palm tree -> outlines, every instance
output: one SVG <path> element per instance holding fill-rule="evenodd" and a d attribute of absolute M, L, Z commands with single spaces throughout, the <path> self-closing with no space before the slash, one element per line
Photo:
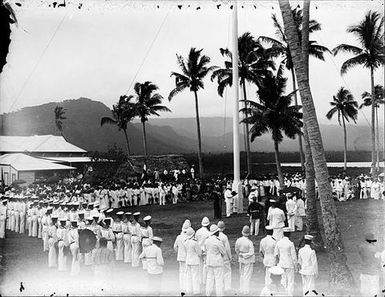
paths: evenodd
<path fill-rule="evenodd" d="M 333 199 L 331 186 L 329 180 L 329 175 L 320 131 L 313 99 L 310 88 L 308 74 L 308 56 L 309 43 L 307 42 L 309 34 L 309 9 L 310 1 L 304 1 L 304 9 L 302 38 L 305 42 L 301 43 L 298 34 L 297 28 L 293 18 L 289 0 L 279 0 L 280 7 L 283 19 L 285 33 L 290 50 L 301 97 L 302 101 L 305 130 L 307 134 L 315 171 L 317 182 L 326 242 L 326 246 L 329 258 L 330 268 L 330 286 L 333 291 L 338 291 L 339 294 L 346 292 L 347 288 L 354 288 L 354 284 L 352 275 L 347 265 L 345 252 L 341 234 L 338 227 L 336 206 Z"/>
<path fill-rule="evenodd" d="M 160 116 L 158 112 L 170 112 L 171 110 L 165 106 L 160 105 L 163 99 L 163 97 L 158 93 L 154 93 L 159 89 L 156 85 L 149 81 L 145 81 L 147 82 L 141 83 L 137 82 L 134 87 L 135 94 L 136 98 L 136 102 L 134 107 L 137 115 L 140 119 L 143 129 L 143 140 L 145 160 L 147 160 L 147 144 L 145 124 L 149 116 L 153 115 Z"/>
<path fill-rule="evenodd" d="M 175 83 L 176 87 L 170 92 L 168 99 L 170 100 L 176 95 L 184 90 L 188 88 L 192 92 L 194 93 L 195 101 L 195 108 L 197 129 L 198 145 L 198 157 L 200 177 L 203 178 L 203 169 L 202 154 L 201 137 L 199 113 L 198 98 L 197 94 L 200 89 L 204 89 L 204 85 L 203 80 L 211 71 L 215 69 L 213 66 L 209 67 L 210 59 L 208 56 L 201 54 L 203 49 L 198 50 L 195 48 L 191 48 L 186 61 L 182 56 L 177 54 L 177 63 L 183 73 L 172 72 L 171 75 L 175 77 Z"/>
<path fill-rule="evenodd" d="M 272 13 L 273 24 L 276 30 L 276 35 L 277 39 L 272 38 L 267 36 L 260 36 L 259 40 L 268 44 L 271 44 L 276 51 L 285 57 L 283 61 L 286 67 L 291 73 L 292 78 L 293 90 L 297 89 L 296 83 L 295 70 L 293 66 L 293 61 L 284 31 L 283 25 L 279 21 L 276 15 Z M 327 47 L 317 44 L 317 41 L 311 40 L 313 41 L 309 41 L 309 55 L 310 55 L 320 60 L 324 61 L 324 53 L 331 51 Z M 303 18 L 301 9 L 297 7 L 292 9 L 292 13 L 298 35 L 301 42 L 302 20 Z M 309 20 L 309 34 L 321 30 L 321 25 L 315 20 Z M 305 170 L 304 163 L 304 157 L 302 141 L 302 135 L 300 134 L 298 138 L 299 143 L 300 157 L 302 170 Z M 295 105 L 298 105 L 297 93 L 294 93 Z"/>
<path fill-rule="evenodd" d="M 108 124 L 117 125 L 119 132 L 121 129 L 124 133 L 127 147 L 128 156 L 131 154 L 129 143 L 129 139 L 127 133 L 127 127 L 128 123 L 134 119 L 136 115 L 134 105 L 131 101 L 133 97 L 132 95 L 128 96 L 124 95 L 119 97 L 120 98 L 117 104 L 113 105 L 112 117 L 103 117 L 101 120 L 101 126 Z"/>
<path fill-rule="evenodd" d="M 264 77 L 258 85 L 258 89 L 257 93 L 259 97 L 260 103 L 250 101 L 250 115 L 244 121 L 252 125 L 250 129 L 251 141 L 254 141 L 256 137 L 260 136 L 266 133 L 271 132 L 274 143 L 274 149 L 278 176 L 280 184 L 284 185 L 284 180 L 279 157 L 279 144 L 283 139 L 283 133 L 288 137 L 294 139 L 297 135 L 301 133 L 302 121 L 302 114 L 299 110 L 302 108 L 297 105 L 290 106 L 292 102 L 292 97 L 295 91 L 287 95 L 283 95 L 286 87 L 287 78 L 283 78 L 283 64 L 278 68 L 277 75 L 269 74 Z"/>
<path fill-rule="evenodd" d="M 64 116 L 65 114 L 66 109 L 65 109 L 61 106 L 56 106 L 54 110 L 55 124 L 55 130 L 59 131 L 61 136 L 63 136 L 63 120 L 68 119 Z"/>
<path fill-rule="evenodd" d="M 272 55 L 271 51 L 265 48 L 255 40 L 253 36 L 248 31 L 238 38 L 239 58 L 239 73 L 240 85 L 243 91 L 244 113 L 244 117 L 248 116 L 246 82 L 255 84 L 262 77 L 267 73 L 269 68 L 275 69 L 274 62 L 270 59 Z M 232 53 L 227 49 L 220 48 L 220 52 L 223 57 L 228 58 L 225 62 L 225 67 L 217 69 L 212 73 L 211 80 L 217 79 L 218 87 L 218 93 L 222 98 L 225 87 L 232 86 Z M 248 174 L 252 174 L 252 172 L 249 137 L 249 129 L 248 124 L 246 121 L 244 128 L 245 143 L 245 147 L 247 155 L 247 162 Z"/>
<path fill-rule="evenodd" d="M 370 11 L 365 15 L 365 17 L 359 24 L 348 27 L 347 32 L 349 33 L 353 33 L 358 40 L 360 46 L 356 46 L 347 44 L 341 44 L 333 49 L 334 56 L 341 52 L 345 52 L 353 54 L 354 56 L 343 63 L 341 67 L 341 74 L 345 74 L 352 68 L 356 66 L 361 66 L 370 69 L 371 87 L 371 94 L 375 94 L 374 75 L 375 70 L 385 63 L 383 32 L 383 19 L 378 12 Z M 371 119 L 372 161 L 372 174 L 376 174 L 376 147 L 375 124 L 375 100 L 372 100 Z"/>
<path fill-rule="evenodd" d="M 375 96 L 374 95 L 375 102 L 375 114 L 376 130 L 377 140 L 376 138 L 377 144 L 377 151 L 376 156 L 377 164 L 379 164 L 380 160 L 380 152 L 379 145 L 380 147 L 379 134 L 378 109 L 380 108 L 380 104 L 385 104 L 384 95 L 384 90 L 383 86 L 379 85 L 376 85 L 374 89 L 376 90 L 374 92 Z M 372 106 L 372 98 L 371 93 L 370 93 L 366 91 L 362 94 L 362 98 L 364 101 L 359 107 L 360 109 L 364 107 Z"/>
<path fill-rule="evenodd" d="M 342 123 L 344 135 L 344 170 L 346 173 L 347 165 L 347 141 L 346 122 L 349 122 L 349 119 L 351 119 L 356 123 L 357 116 L 358 112 L 358 103 L 354 100 L 353 96 L 350 92 L 342 86 L 334 97 L 333 95 L 333 101 L 329 103 L 332 107 L 325 116 L 330 120 L 336 113 L 337 115 L 338 122 L 341 127 L 341 120 L 342 118 Z"/>

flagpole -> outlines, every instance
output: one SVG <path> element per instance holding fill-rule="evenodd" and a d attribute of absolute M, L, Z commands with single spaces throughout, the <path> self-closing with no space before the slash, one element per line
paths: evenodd
<path fill-rule="evenodd" d="M 243 213 L 243 199 L 242 188 L 240 182 L 240 152 L 239 129 L 239 88 L 238 53 L 238 19 L 237 4 L 237 0 L 234 0 L 233 4 L 232 23 L 232 68 L 233 94 L 234 98 L 233 121 L 233 161 L 234 171 L 233 190 L 238 193 L 238 204 L 237 208 L 239 213 Z"/>

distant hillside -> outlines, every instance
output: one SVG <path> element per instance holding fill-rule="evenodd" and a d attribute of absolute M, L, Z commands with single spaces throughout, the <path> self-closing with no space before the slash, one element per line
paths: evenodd
<path fill-rule="evenodd" d="M 118 131 L 115 126 L 107 126 L 100 127 L 100 119 L 105 116 L 111 116 L 111 110 L 103 103 L 84 98 L 69 100 L 59 103 L 53 102 L 37 106 L 23 108 L 19 111 L 0 115 L 0 135 L 38 135 L 55 133 L 54 114 L 54 108 L 59 104 L 65 108 L 67 118 L 64 122 L 64 136 L 68 141 L 89 151 L 93 150 L 104 151 L 110 145 L 116 144 L 124 149 L 126 148 L 123 132 Z M 196 123 L 195 118 L 151 118 L 147 127 L 149 153 L 154 154 L 177 153 L 185 153 L 196 152 L 197 145 L 196 136 Z M 207 117 L 201 119 L 203 151 L 209 153 L 232 152 L 232 122 L 231 118 Z M 364 126 L 348 125 L 348 150 L 353 151 L 370 151 L 370 128 Z M 320 125 L 325 149 L 329 151 L 343 151 L 343 135 L 342 128 L 337 125 Z M 132 153 L 139 154 L 143 153 L 142 136 L 142 128 L 140 123 L 136 122 L 128 124 L 128 132 Z M 267 152 L 273 151 L 273 144 L 270 135 L 265 135 L 256 139 L 252 146 L 252 151 Z M 280 146 L 280 151 L 298 151 L 297 140 L 285 139 Z M 241 148 L 243 151 L 243 136 L 241 136 Z"/>

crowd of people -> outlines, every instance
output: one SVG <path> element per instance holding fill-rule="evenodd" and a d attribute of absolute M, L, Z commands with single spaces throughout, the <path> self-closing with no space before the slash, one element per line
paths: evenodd
<path fill-rule="evenodd" d="M 169 181 L 152 179 L 139 183 L 114 184 L 95 187 L 73 180 L 51 185 L 35 184 L 20 189 L 9 188 L 2 194 L 0 210 L 0 238 L 5 238 L 5 229 L 41 239 L 43 252 L 47 252 L 48 267 L 62 271 L 67 271 L 73 276 L 78 275 L 84 266 L 92 267 L 96 278 L 103 278 L 111 267 L 111 262 L 120 261 L 135 268 L 142 267 L 148 274 L 149 284 L 154 287 L 161 287 L 164 263 L 161 246 L 162 238 L 155 236 L 151 224 L 151 216 L 144 216 L 141 220 L 141 213 L 122 211 L 123 207 L 151 204 L 177 203 L 180 199 L 193 200 L 187 194 L 186 188 L 198 187 L 194 193 L 208 192 L 210 199 L 214 200 L 214 218 L 218 222 L 211 224 L 207 217 L 202 218 L 200 230 L 193 230 L 187 218 L 182 226 L 181 233 L 176 237 L 174 245 L 179 265 L 179 290 L 184 294 L 224 295 L 232 292 L 231 277 L 232 263 L 235 259 L 239 264 L 240 294 L 249 294 L 251 279 L 257 256 L 261 256 L 265 271 L 264 287 L 259 294 L 263 296 L 280 295 L 294 296 L 294 276 L 297 271 L 301 276 L 304 296 L 317 295 L 315 282 L 318 272 L 317 256 L 311 245 L 313 237 L 309 234 L 303 237 L 304 246 L 297 252 L 290 237 L 293 232 L 304 230 L 303 219 L 306 214 L 306 182 L 301 174 L 285 175 L 285 188 L 293 190 L 282 195 L 277 177 L 266 177 L 244 180 L 242 190 L 249 203 L 247 208 L 250 224 L 242 228 L 241 235 L 232 248 L 225 233 L 225 224 L 222 220 L 222 200 L 226 205 L 226 218 L 237 212 L 237 193 L 232 189 L 230 180 L 215 180 L 205 183 L 193 179 Z M 372 181 L 364 175 L 354 179 L 333 177 L 331 182 L 336 198 L 341 201 L 351 199 L 352 192 L 360 194 L 352 197 L 363 199 L 384 199 L 380 186 L 372 186 L 382 180 Z M 86 250 L 83 243 L 85 234 L 84 230 L 89 230 L 95 238 L 95 245 Z M 257 252 L 250 237 L 259 235 L 262 228 L 264 235 Z M 385 262 L 385 252 L 375 256 Z M 369 233 L 367 243 L 371 244 L 374 238 Z M 364 258 L 368 258 L 365 247 L 362 252 Z M 167 189 L 164 194 L 160 189 Z M 380 191 L 379 198 L 376 191 Z"/>

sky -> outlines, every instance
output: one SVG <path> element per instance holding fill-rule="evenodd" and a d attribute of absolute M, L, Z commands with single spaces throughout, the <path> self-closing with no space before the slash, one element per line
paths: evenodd
<path fill-rule="evenodd" d="M 176 61 L 176 53 L 186 57 L 191 46 L 202 49 L 204 54 L 210 56 L 212 65 L 223 66 L 223 60 L 218 48 L 231 46 L 231 11 L 228 4 L 220 1 L 113 1 L 84 1 L 81 10 L 75 0 L 65 8 L 49 8 L 49 1 L 23 0 L 20 7 L 14 5 L 15 0 L 10 2 L 16 11 L 18 26 L 13 26 L 8 61 L 1 76 L 0 101 L 0 113 L 14 111 L 26 106 L 33 106 L 49 102 L 84 97 L 103 102 L 109 107 L 116 103 L 120 95 L 131 94 L 134 82 L 152 81 L 159 86 L 159 93 L 165 97 L 164 104 L 173 111 L 161 117 L 195 117 L 194 96 L 187 90 L 168 102 L 167 98 L 175 83 L 170 75 L 172 71 L 179 71 Z M 326 62 L 310 59 L 310 81 L 319 121 L 323 123 L 332 123 L 324 116 L 330 108 L 332 97 L 341 86 L 348 88 L 359 103 L 363 91 L 370 90 L 370 71 L 358 66 L 342 77 L 339 70 L 343 62 L 352 56 L 344 54 L 334 57 L 326 53 Z M 358 23 L 370 9 L 383 12 L 383 1 L 347 1 L 312 1 L 310 17 L 321 23 L 322 31 L 311 34 L 310 38 L 331 49 L 341 43 L 358 44 L 353 35 L 346 32 L 347 27 Z M 238 28 L 239 36 L 247 31 L 256 37 L 264 35 L 274 37 L 271 14 L 275 13 L 281 18 L 278 1 L 239 1 Z M 233 100 L 230 89 L 222 99 L 216 92 L 217 85 L 207 77 L 205 81 L 205 89 L 199 92 L 200 116 L 232 116 Z M 370 115 L 369 111 L 360 111 L 358 124 L 369 125 Z M 384 72 L 382 67 L 375 74 L 375 84 L 384 82 Z M 248 98 L 255 99 L 255 87 L 248 86 Z M 292 91 L 290 75 L 287 71 L 288 82 L 287 93 Z M 293 8 L 301 2 L 292 2 Z M 221 2 L 221 9 L 215 8 Z"/>

